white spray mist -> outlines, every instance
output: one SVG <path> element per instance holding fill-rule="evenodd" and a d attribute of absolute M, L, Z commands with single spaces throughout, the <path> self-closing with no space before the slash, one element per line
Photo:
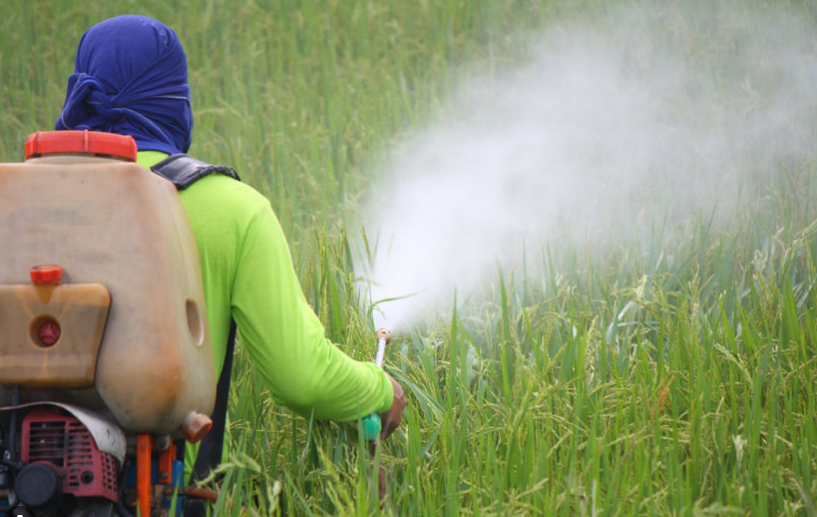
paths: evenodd
<path fill-rule="evenodd" d="M 696 210 L 728 212 L 750 192 L 751 179 L 788 158 L 814 154 L 817 119 L 817 27 L 798 12 L 749 11 L 738 3 L 704 2 L 695 7 L 635 7 L 583 24 L 553 27 L 539 37 L 528 64 L 497 77 L 470 77 L 445 110 L 445 121 L 417 133 L 394 150 L 394 169 L 386 172 L 378 198 L 391 201 L 371 210 L 364 229 L 380 241 L 370 274 L 373 301 L 415 294 L 405 299 L 381 304 L 376 323 L 398 328 L 411 324 L 424 311 L 443 309 L 455 290 L 467 294 L 487 274 L 495 274 L 497 263 L 508 265 L 518 261 L 523 247 L 536 252 L 550 242 L 641 238 L 657 220 L 684 221 Z"/>

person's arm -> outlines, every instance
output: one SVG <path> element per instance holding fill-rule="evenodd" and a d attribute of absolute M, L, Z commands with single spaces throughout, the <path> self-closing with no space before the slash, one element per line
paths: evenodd
<path fill-rule="evenodd" d="M 276 401 L 291 408 L 305 417 L 312 415 L 320 420 L 351 421 L 374 412 L 385 412 L 393 406 L 394 392 L 391 380 L 374 364 L 355 361 L 346 355 L 325 337 L 324 328 L 305 298 L 294 270 L 288 246 L 279 222 L 267 204 L 257 211 L 246 231 L 239 252 L 232 298 L 233 315 L 250 356 Z"/>

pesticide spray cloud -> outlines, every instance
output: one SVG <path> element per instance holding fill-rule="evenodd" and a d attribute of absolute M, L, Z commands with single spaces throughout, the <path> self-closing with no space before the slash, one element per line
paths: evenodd
<path fill-rule="evenodd" d="M 445 122 L 424 129 L 402 143 L 393 153 L 394 168 L 385 174 L 385 188 L 377 190 L 391 202 L 374 210 L 365 225 L 367 235 L 379 235 L 379 245 L 369 265 L 373 301 L 416 294 L 405 299 L 381 304 L 381 323 L 398 328 L 412 323 L 423 311 L 444 308 L 456 289 L 461 298 L 487 275 L 496 275 L 496 264 L 511 265 L 519 262 L 523 249 L 537 256 L 542 247 L 557 242 L 597 242 L 647 237 L 656 220 L 680 225 L 696 211 L 730 214 L 736 205 L 750 200 L 756 179 L 786 160 L 813 157 L 817 123 L 817 27 L 803 13 L 784 11 L 751 12 L 737 3 L 703 2 L 694 7 L 635 7 L 586 22 L 550 27 L 536 42 L 525 66 L 494 76 L 469 77 L 444 111 Z"/>

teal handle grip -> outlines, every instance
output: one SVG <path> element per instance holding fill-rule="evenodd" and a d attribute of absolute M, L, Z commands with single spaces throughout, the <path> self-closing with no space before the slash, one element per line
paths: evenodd
<path fill-rule="evenodd" d="M 363 421 L 363 432 L 365 440 L 375 440 L 379 438 L 380 433 L 382 425 L 381 424 L 381 420 L 379 414 L 374 413 L 367 417 Z"/>

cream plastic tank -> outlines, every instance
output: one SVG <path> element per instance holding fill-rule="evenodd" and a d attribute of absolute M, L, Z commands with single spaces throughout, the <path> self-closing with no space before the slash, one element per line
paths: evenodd
<path fill-rule="evenodd" d="M 26 144 L 26 162 L 0 164 L 0 406 L 11 405 L 12 385 L 20 385 L 20 402 L 54 401 L 80 405 L 113 417 L 125 431 L 179 435 L 188 417 L 194 413 L 211 414 L 215 398 L 215 379 L 196 244 L 175 186 L 168 181 L 134 163 L 136 147 L 131 137 L 102 133 L 64 131 L 33 134 Z M 62 276 L 58 282 L 48 278 L 48 268 L 31 269 L 45 264 L 57 266 Z"/>

